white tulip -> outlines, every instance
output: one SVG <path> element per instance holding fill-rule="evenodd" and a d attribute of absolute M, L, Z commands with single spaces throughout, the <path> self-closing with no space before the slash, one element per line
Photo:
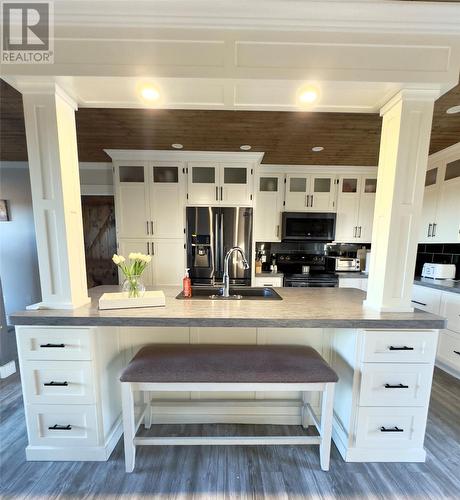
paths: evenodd
<path fill-rule="evenodd" d="M 112 258 L 113 262 L 117 265 L 121 262 L 120 257 L 116 254 L 114 254 Z"/>
<path fill-rule="evenodd" d="M 124 263 L 125 261 L 125 257 L 121 255 L 118 256 L 120 263 Z"/>
<path fill-rule="evenodd" d="M 145 257 L 145 261 L 147 264 L 151 262 L 152 258 L 150 255 L 146 255 Z"/>
<path fill-rule="evenodd" d="M 131 252 L 129 255 L 129 259 L 131 260 L 135 260 L 137 257 L 137 253 Z"/>

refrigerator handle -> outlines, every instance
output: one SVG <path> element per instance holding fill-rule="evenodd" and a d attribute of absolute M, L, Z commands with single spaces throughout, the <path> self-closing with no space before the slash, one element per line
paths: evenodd
<path fill-rule="evenodd" d="M 214 239 L 213 243 L 214 261 L 214 278 L 219 275 L 220 265 L 219 242 L 220 234 L 219 236 L 220 231 L 219 224 L 219 213 L 216 211 L 214 215 Z"/>
<path fill-rule="evenodd" d="M 219 238 L 219 242 L 220 264 L 220 272 L 223 276 L 224 259 L 225 255 L 224 254 L 224 246 L 223 242 L 224 238 L 224 215 L 222 212 L 220 215 L 220 223 L 219 231 L 220 233 Z"/>

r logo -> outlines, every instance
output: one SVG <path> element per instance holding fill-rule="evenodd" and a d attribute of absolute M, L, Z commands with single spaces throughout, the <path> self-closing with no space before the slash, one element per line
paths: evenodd
<path fill-rule="evenodd" d="M 22 51 L 27 50 L 49 51 L 50 30 L 49 15 L 49 3 L 41 2 L 4 2 L 2 6 L 3 8 L 3 42 L 2 47 L 4 51 Z"/>

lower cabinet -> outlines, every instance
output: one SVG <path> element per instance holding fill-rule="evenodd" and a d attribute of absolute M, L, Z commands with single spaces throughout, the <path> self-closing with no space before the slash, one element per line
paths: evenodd
<path fill-rule="evenodd" d="M 442 330 L 440 334 L 437 355 L 437 362 L 440 367 L 445 369 L 455 376 L 460 377 L 460 334 L 449 330 Z"/>
<path fill-rule="evenodd" d="M 367 285 L 368 281 L 367 278 L 339 278 L 339 288 L 356 288 L 365 291 L 367 290 Z"/>
<path fill-rule="evenodd" d="M 145 285 L 158 287 L 167 285 L 180 286 L 183 277 L 185 273 L 185 252 L 183 238 L 179 239 L 120 239 L 119 244 L 118 253 L 127 258 L 131 251 L 135 253 L 139 252 L 151 255 L 152 261 L 147 267 L 143 274 L 143 280 Z M 119 273 L 120 284 L 124 279 L 122 273 Z"/>
<path fill-rule="evenodd" d="M 276 288 L 283 287 L 283 277 L 269 277 L 271 276 L 264 277 L 256 276 L 253 280 L 253 286 L 258 287 L 271 287 Z"/>

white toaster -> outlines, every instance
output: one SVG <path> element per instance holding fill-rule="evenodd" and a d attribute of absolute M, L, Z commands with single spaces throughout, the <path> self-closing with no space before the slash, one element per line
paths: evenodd
<path fill-rule="evenodd" d="M 426 277 L 434 279 L 454 279 L 456 272 L 456 264 L 446 264 L 428 263 L 424 263 L 422 270 L 422 277 Z"/>

